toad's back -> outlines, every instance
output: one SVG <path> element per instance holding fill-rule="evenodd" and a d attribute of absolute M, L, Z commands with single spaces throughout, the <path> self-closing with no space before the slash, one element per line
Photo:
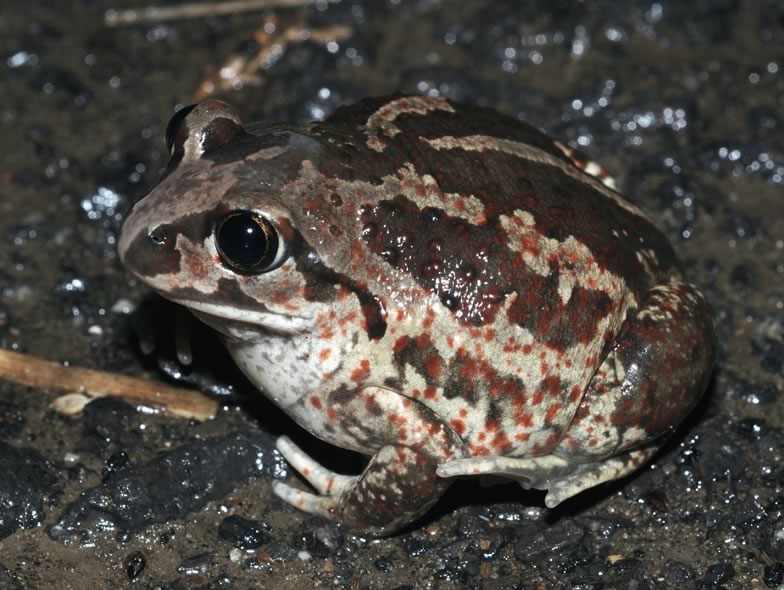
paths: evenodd
<path fill-rule="evenodd" d="M 607 273 L 622 277 L 636 298 L 653 284 L 678 275 L 678 262 L 668 241 L 636 206 L 594 177 L 577 168 L 584 165 L 565 155 L 573 152 L 537 130 L 496 111 L 420 97 L 404 97 L 397 100 L 371 99 L 340 109 L 325 122 L 313 125 L 311 130 L 329 142 L 331 157 L 325 156 L 317 167 L 326 176 L 361 182 L 380 183 L 385 176 L 401 177 L 401 192 L 363 214 L 363 240 L 373 252 L 381 254 L 391 265 L 412 275 L 425 289 L 443 293 L 453 309 L 459 308 L 467 322 L 485 324 L 490 305 L 485 305 L 481 284 L 500 294 L 516 291 L 537 292 L 543 301 L 554 301 L 554 289 L 569 278 Z M 477 278 L 464 284 L 459 293 L 443 291 L 460 268 Z"/>

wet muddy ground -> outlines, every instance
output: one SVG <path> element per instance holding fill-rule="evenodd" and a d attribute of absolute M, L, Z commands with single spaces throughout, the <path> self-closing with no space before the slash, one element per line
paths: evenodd
<path fill-rule="evenodd" d="M 784 5 L 776 0 L 531 2 L 346 1 L 241 15 L 107 27 L 104 11 L 137 3 L 5 1 L 0 10 L 0 347 L 67 363 L 140 376 L 190 378 L 216 391 L 234 394 L 216 419 L 201 423 L 152 414 L 115 400 L 94 401 L 80 416 L 64 417 L 49 409 L 55 393 L 0 382 L 0 588 L 636 588 L 774 588 L 784 584 L 784 380 Z M 246 120 L 306 121 L 365 96 L 402 91 L 435 94 L 496 107 L 588 152 L 617 175 L 622 191 L 645 208 L 676 245 L 692 279 L 706 291 L 716 309 L 721 353 L 707 397 L 653 462 L 634 477 L 596 489 L 547 511 L 540 492 L 525 492 L 514 484 L 487 488 L 470 481 L 457 483 L 423 522 L 392 538 L 374 540 L 294 510 L 271 495 L 271 480 L 294 477 L 271 444 L 284 432 L 333 468 L 357 473 L 362 463 L 312 439 L 248 386 L 206 332 L 200 332 L 193 370 L 178 367 L 164 345 L 157 359 L 142 356 L 134 332 L 134 316 L 151 295 L 122 270 L 114 247 L 124 211 L 155 181 L 167 157 L 162 137 L 172 111 L 205 91 L 204 81 L 235 57 L 251 60 L 262 50 L 261 67 L 216 94 L 236 107 Z M 280 32 L 294 32 L 284 44 Z"/>

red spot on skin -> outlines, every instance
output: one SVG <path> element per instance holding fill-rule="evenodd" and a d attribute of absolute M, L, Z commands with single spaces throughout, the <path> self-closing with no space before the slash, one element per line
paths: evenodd
<path fill-rule="evenodd" d="M 345 287 L 341 286 L 338 292 L 337 299 L 339 301 L 343 301 L 351 296 L 351 291 Z"/>
<path fill-rule="evenodd" d="M 375 396 L 372 394 L 368 394 L 365 399 L 365 405 L 368 410 L 372 410 L 375 405 Z"/>
<path fill-rule="evenodd" d="M 410 407 L 411 403 L 411 400 L 407 398 L 404 398 L 402 402 L 403 407 L 406 408 Z"/>
<path fill-rule="evenodd" d="M 365 253 L 365 247 L 364 243 L 360 240 L 353 240 L 351 246 L 351 260 L 355 263 L 364 260 L 366 256 Z"/>
<path fill-rule="evenodd" d="M 531 354 L 532 350 L 532 346 L 529 344 L 527 344 L 523 346 L 522 350 L 524 355 L 528 355 Z"/>
<path fill-rule="evenodd" d="M 546 412 L 544 423 L 548 426 L 551 425 L 553 420 L 560 410 L 561 404 L 556 403 L 549 406 Z"/>
<path fill-rule="evenodd" d="M 517 422 L 518 425 L 526 428 L 530 428 L 533 424 L 533 414 L 529 413 L 523 413 L 518 417 Z"/>
<path fill-rule="evenodd" d="M 325 372 L 322 374 L 322 378 L 324 381 L 328 381 L 331 380 L 333 377 L 333 373 L 331 372 Z"/>
<path fill-rule="evenodd" d="M 393 413 L 388 416 L 388 420 L 393 423 L 395 423 L 401 425 L 405 424 L 407 422 L 407 418 L 394 413 Z"/>
<path fill-rule="evenodd" d="M 450 421 L 450 424 L 457 434 L 462 436 L 465 431 L 465 424 L 462 420 L 458 419 L 454 419 Z"/>
<path fill-rule="evenodd" d="M 368 377 L 369 373 L 369 362 L 367 359 L 363 359 L 360 363 L 360 366 L 354 369 L 351 374 L 351 380 L 357 383 L 363 382 Z"/>
<path fill-rule="evenodd" d="M 477 437 L 479 439 L 477 440 L 484 441 L 486 438 L 486 433 L 484 432 L 480 432 Z"/>
<path fill-rule="evenodd" d="M 310 474 L 311 472 L 309 468 L 304 468 L 302 471 L 302 475 L 307 478 Z"/>
<path fill-rule="evenodd" d="M 570 396 L 569 397 L 570 401 L 575 402 L 579 399 L 581 394 L 581 390 L 580 386 L 577 384 L 572 387 L 572 388 L 570 392 Z"/>
<path fill-rule="evenodd" d="M 520 251 L 525 252 L 531 253 L 535 257 L 539 255 L 540 251 L 538 242 L 537 238 L 529 234 L 525 234 L 527 235 L 523 235 L 519 241 L 518 247 Z"/>
<path fill-rule="evenodd" d="M 520 351 L 520 347 L 514 339 L 510 338 L 502 350 L 506 353 L 512 353 Z"/>
<path fill-rule="evenodd" d="M 209 269 L 208 260 L 199 258 L 189 258 L 187 262 L 187 266 L 189 271 L 193 276 L 200 277 L 204 277 L 208 276 L 207 267 Z"/>
<path fill-rule="evenodd" d="M 399 463 L 404 464 L 406 463 L 406 458 L 405 447 L 397 447 L 397 459 Z"/>
<path fill-rule="evenodd" d="M 481 456 L 488 455 L 490 452 L 488 448 L 483 445 L 468 445 L 469 451 L 472 456 Z"/>
<path fill-rule="evenodd" d="M 496 448 L 500 454 L 508 450 L 512 446 L 505 432 L 498 432 L 493 439 L 492 446 Z"/>
<path fill-rule="evenodd" d="M 337 421 L 337 414 L 334 408 L 329 408 L 327 411 L 327 415 L 329 419 L 329 420 L 334 422 Z"/>
<path fill-rule="evenodd" d="M 357 317 L 357 313 L 353 311 L 344 316 L 346 317 L 340 322 L 346 323 L 346 322 L 350 323 L 354 321 Z"/>
<path fill-rule="evenodd" d="M 282 305 L 288 302 L 290 295 L 284 292 L 276 292 L 270 298 L 272 302 L 278 305 Z"/>
<path fill-rule="evenodd" d="M 561 382 L 559 377 L 555 376 L 551 376 L 546 378 L 541 382 L 540 386 L 549 393 L 550 396 L 554 397 L 558 397 L 560 394 L 560 390 Z"/>
<path fill-rule="evenodd" d="M 320 399 L 315 394 L 310 396 L 310 402 L 313 407 L 320 410 L 322 408 L 322 404 Z"/>
<path fill-rule="evenodd" d="M 537 391 L 533 394 L 532 401 L 532 405 L 537 406 L 541 404 L 543 400 L 544 396 L 543 392 L 539 391 Z"/>
<path fill-rule="evenodd" d="M 466 418 L 468 413 L 466 409 L 461 409 L 459 412 L 459 416 L 462 418 Z"/>
<path fill-rule="evenodd" d="M 320 350 L 319 356 L 320 360 L 325 361 L 330 357 L 331 353 L 331 349 L 327 348 Z"/>
<path fill-rule="evenodd" d="M 495 331 L 490 328 L 487 328 L 484 333 L 484 337 L 485 341 L 490 342 L 491 342 L 496 339 L 496 335 Z"/>
<path fill-rule="evenodd" d="M 485 426 L 486 430 L 492 432 L 498 430 L 499 425 L 497 420 L 493 418 L 489 418 L 486 422 Z"/>
<path fill-rule="evenodd" d="M 397 354 L 401 353 L 407 346 L 410 340 L 409 336 L 400 336 L 395 342 L 393 349 L 394 353 Z"/>
<path fill-rule="evenodd" d="M 572 425 L 578 424 L 583 420 L 590 415 L 590 402 L 584 398 L 583 399 L 577 410 L 577 411 L 572 419 Z"/>
<path fill-rule="evenodd" d="M 515 435 L 515 440 L 519 442 L 527 442 L 530 437 L 530 433 L 519 433 Z"/>
<path fill-rule="evenodd" d="M 431 387 L 427 387 L 425 390 L 424 395 L 425 399 L 432 400 L 436 398 L 436 392 L 435 388 Z"/>
<path fill-rule="evenodd" d="M 435 313 L 432 308 L 433 307 L 428 307 L 426 314 L 428 316 L 423 320 L 422 324 L 424 328 L 430 328 L 435 318 Z"/>
<path fill-rule="evenodd" d="M 550 451 L 556 446 L 559 441 L 559 435 L 555 433 L 551 433 L 545 442 L 545 446 L 546 452 Z"/>
<path fill-rule="evenodd" d="M 423 349 L 430 347 L 434 345 L 434 343 L 431 337 L 428 333 L 423 333 L 416 337 L 416 344 L 418 348 Z"/>
<path fill-rule="evenodd" d="M 450 348 L 454 348 L 454 337 L 450 335 L 450 336 L 447 337 L 447 343 Z"/>
<path fill-rule="evenodd" d="M 432 354 L 425 360 L 424 367 L 429 377 L 433 380 L 437 380 L 442 376 L 444 363 L 442 358 L 437 354 Z"/>
<path fill-rule="evenodd" d="M 405 313 L 404 310 L 400 309 L 398 309 L 396 313 L 396 318 L 398 322 L 399 322 L 403 321 L 405 317 Z"/>

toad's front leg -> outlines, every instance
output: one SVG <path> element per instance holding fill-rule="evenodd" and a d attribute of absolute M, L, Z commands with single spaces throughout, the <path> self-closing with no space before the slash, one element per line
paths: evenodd
<path fill-rule="evenodd" d="M 315 488 L 319 495 L 301 491 L 283 483 L 275 482 L 272 487 L 276 495 L 304 511 L 323 515 L 358 529 L 381 535 L 393 533 L 416 519 L 429 509 L 449 486 L 450 481 L 437 476 L 436 469 L 439 464 L 466 456 L 463 442 L 450 426 L 427 407 L 394 391 L 380 388 L 364 388 L 336 409 L 338 418 L 343 423 L 341 427 L 357 441 L 353 446 L 373 455 L 367 467 L 360 476 L 338 475 L 324 468 L 310 458 L 286 437 L 278 439 L 277 448 L 296 470 Z"/>

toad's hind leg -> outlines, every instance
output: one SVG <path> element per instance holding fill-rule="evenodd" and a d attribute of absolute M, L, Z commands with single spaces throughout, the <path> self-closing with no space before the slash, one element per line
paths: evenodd
<path fill-rule="evenodd" d="M 463 442 L 448 424 L 426 407 L 393 391 L 377 388 L 366 388 L 339 402 L 335 413 L 345 422 L 340 426 L 346 437 L 354 437 L 350 447 L 374 455 L 360 476 L 337 475 L 319 465 L 285 437 L 278 439 L 277 448 L 295 469 L 314 487 L 318 494 L 302 491 L 281 482 L 273 483 L 273 491 L 285 501 L 307 512 L 320 514 L 373 534 L 390 534 L 409 524 L 429 509 L 449 486 L 450 482 L 435 475 L 437 464 L 465 455 Z"/>
<path fill-rule="evenodd" d="M 438 474 L 445 477 L 474 474 L 492 474 L 516 480 L 524 488 L 544 489 L 549 490 L 544 503 L 550 508 L 555 507 L 563 501 L 585 490 L 603 483 L 621 478 L 633 472 L 652 457 L 659 448 L 658 442 L 594 462 L 578 464 L 554 454 L 550 454 L 532 458 L 516 458 L 495 456 L 457 460 L 439 466 Z"/>
<path fill-rule="evenodd" d="M 703 295 L 691 285 L 673 282 L 654 287 L 647 293 L 635 315 L 627 319 L 611 350 L 597 371 L 588 387 L 575 417 L 559 443 L 548 455 L 533 458 L 481 457 L 452 461 L 439 466 L 438 474 L 444 476 L 492 473 L 518 479 L 523 486 L 550 490 L 545 503 L 551 507 L 583 490 L 631 473 L 653 456 L 666 437 L 691 410 L 706 388 L 714 362 L 715 343 L 711 310 Z"/>

